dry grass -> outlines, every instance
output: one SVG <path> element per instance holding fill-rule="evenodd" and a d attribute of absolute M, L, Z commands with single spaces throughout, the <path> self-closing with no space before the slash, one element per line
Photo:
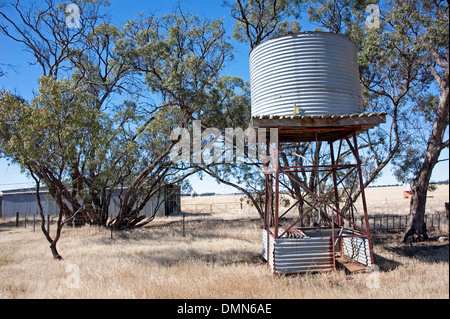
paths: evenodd
<path fill-rule="evenodd" d="M 40 231 L 32 232 L 30 228 L 15 228 L 12 221 L 0 221 L 0 298 L 221 298 L 449 298 L 449 271 L 448 242 L 434 242 L 423 245 L 406 246 L 393 239 L 391 234 L 375 238 L 376 263 L 380 268 L 378 275 L 379 288 L 368 288 L 366 284 L 376 277 L 365 274 L 346 275 L 343 271 L 330 272 L 297 276 L 274 276 L 261 258 L 261 223 L 253 213 L 233 213 L 227 214 L 191 215 L 186 218 L 186 236 L 182 237 L 182 217 L 162 217 L 155 220 L 149 227 L 131 232 L 115 233 L 112 240 L 108 230 L 89 226 L 79 229 L 65 229 L 59 244 L 59 250 L 65 260 L 57 261 L 52 259 L 48 245 Z"/>

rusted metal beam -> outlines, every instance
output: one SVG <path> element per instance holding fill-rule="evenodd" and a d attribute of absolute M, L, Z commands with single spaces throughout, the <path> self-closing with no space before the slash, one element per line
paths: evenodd
<path fill-rule="evenodd" d="M 362 178 L 361 162 L 359 156 L 356 134 L 353 135 L 354 151 L 355 159 L 356 159 L 358 166 L 358 174 L 360 186 L 360 190 L 361 194 L 360 194 L 362 202 L 365 221 L 366 230 L 368 238 L 369 250 L 370 254 L 370 258 L 373 264 L 374 260 L 372 242 L 372 241 L 368 219 L 368 213 L 366 201 L 365 196 L 363 177 Z M 372 265 L 371 266 L 373 269 Z"/>
<path fill-rule="evenodd" d="M 306 216 L 315 210 L 320 212 L 319 204 L 331 210 L 327 217 L 332 232 L 328 234 L 331 243 L 330 250 L 334 270 L 336 266 L 336 249 L 335 244 L 338 240 L 342 255 L 344 242 L 348 242 L 348 238 L 361 238 L 367 243 L 368 249 L 366 255 L 373 262 L 373 249 L 369 226 L 367 207 L 362 176 L 361 164 L 356 137 L 361 127 L 353 126 L 349 132 L 347 128 L 342 129 L 316 128 L 302 129 L 281 127 L 276 129 L 277 141 L 274 146 L 267 141 L 266 155 L 272 155 L 272 170 L 266 174 L 265 184 L 266 188 L 265 193 L 264 221 L 265 235 L 268 239 L 266 250 L 268 255 L 271 248 L 269 237 L 273 238 L 273 249 L 278 251 L 282 249 L 276 245 L 283 245 L 284 240 L 306 240 L 295 226 Z M 280 166 L 280 144 L 289 141 L 290 136 L 286 132 L 294 135 L 300 132 L 314 136 L 314 143 L 326 137 L 330 145 L 331 164 L 317 165 Z M 341 209 L 339 202 L 340 197 L 338 187 L 356 172 L 361 191 L 360 199 L 363 201 L 364 225 L 360 226 L 348 214 L 348 207 L 353 207 L 353 202 L 350 194 L 347 194 L 350 206 L 346 205 Z M 292 189 L 282 180 L 281 175 L 286 175 L 288 179 L 300 186 L 301 194 L 298 194 L 298 198 L 280 217 L 280 186 Z M 304 173 L 321 172 L 322 177 L 317 179 L 319 184 L 326 182 L 332 178 L 332 187 L 321 195 L 316 193 L 305 184 L 293 176 L 298 172 Z M 301 201 L 310 206 L 293 222 L 288 226 L 281 227 L 280 220 Z M 357 164 L 341 164 L 342 141 L 346 141 Z M 286 257 L 281 257 L 279 261 L 275 255 L 270 256 L 273 267 L 285 261 Z M 340 139 L 338 151 L 336 156 L 333 144 L 336 138 Z M 331 195 L 335 202 L 329 203 L 325 200 Z M 343 234 L 344 222 L 348 222 L 348 227 Z M 306 199 L 307 194 L 313 197 L 312 202 Z M 337 226 L 342 230 L 339 234 L 335 233 Z M 342 177 L 337 175 L 342 170 Z M 269 165 L 265 165 L 266 171 Z M 326 135 L 331 134 L 331 138 Z"/>

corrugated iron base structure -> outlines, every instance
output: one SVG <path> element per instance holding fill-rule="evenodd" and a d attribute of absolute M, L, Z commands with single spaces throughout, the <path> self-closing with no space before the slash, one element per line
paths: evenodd
<path fill-rule="evenodd" d="M 283 237 L 275 238 L 271 233 L 264 229 L 262 233 L 263 243 L 263 251 L 262 256 L 268 262 L 273 273 L 280 274 L 290 274 L 310 272 L 328 271 L 336 269 L 336 256 L 344 256 L 353 261 L 369 267 L 373 264 L 371 257 L 369 241 L 367 236 L 344 229 L 341 233 L 338 229 L 334 229 L 334 236 L 332 236 L 330 228 L 303 228 L 302 231 L 306 236 L 302 238 L 291 238 Z M 335 252 L 341 252 L 339 255 Z"/>
<path fill-rule="evenodd" d="M 336 269 L 337 258 L 347 258 L 373 269 L 373 256 L 372 241 L 369 226 L 363 179 L 357 141 L 357 135 L 385 122 L 385 113 L 331 117 L 253 117 L 252 127 L 267 128 L 260 132 L 266 132 L 266 155 L 272 157 L 271 168 L 267 162 L 264 172 L 266 180 L 265 195 L 265 209 L 264 228 L 262 233 L 263 249 L 263 258 L 267 260 L 274 274 L 288 274 L 323 271 Z M 286 148 L 281 148 L 283 143 L 301 143 L 318 143 L 328 142 L 331 151 L 327 159 L 330 162 L 310 165 L 286 166 Z M 295 202 L 280 215 L 280 188 L 296 195 Z M 304 219 L 314 215 L 316 227 L 304 227 Z M 298 217 L 285 217 L 292 208 L 301 206 Z M 303 178 L 312 174 L 317 179 L 313 189 Z M 363 212 L 359 213 L 355 207 L 355 200 L 361 200 Z M 354 191 L 359 192 L 359 196 L 354 200 Z"/>

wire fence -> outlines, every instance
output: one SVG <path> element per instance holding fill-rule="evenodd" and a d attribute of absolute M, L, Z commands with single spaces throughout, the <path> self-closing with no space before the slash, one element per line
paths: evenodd
<path fill-rule="evenodd" d="M 406 229 L 409 221 L 409 215 L 375 215 L 373 216 L 368 216 L 369 227 L 372 232 L 376 232 L 401 231 Z M 182 211 L 185 213 L 197 213 L 201 214 L 219 212 L 225 212 L 248 209 L 249 206 L 242 203 L 215 203 L 211 204 L 186 204 L 182 205 Z M 9 219 L 17 227 L 21 227 L 28 228 L 34 231 L 41 226 L 42 221 L 40 216 L 35 214 L 31 215 L 16 213 L 14 220 Z M 448 218 L 439 213 L 425 214 L 425 222 L 428 230 L 448 231 L 449 223 Z M 47 228 L 56 223 L 57 217 L 48 215 L 46 218 L 45 223 Z M 355 220 L 356 224 L 363 227 L 364 221 L 364 217 L 360 216 L 359 220 Z"/>
<path fill-rule="evenodd" d="M 228 202 L 224 203 L 220 203 L 198 204 L 181 204 L 181 211 L 188 213 L 217 213 L 234 211 L 239 210 L 244 210 L 253 209 L 253 207 L 245 203 L 239 202 Z"/>
<path fill-rule="evenodd" d="M 372 232 L 382 232 L 399 231 L 403 231 L 407 228 L 410 216 L 408 215 L 375 215 L 371 216 L 368 216 L 369 227 Z M 447 218 L 439 213 L 432 214 L 425 214 L 425 221 L 427 229 L 430 230 L 448 231 L 448 227 L 449 223 Z M 355 221 L 358 226 L 363 228 L 364 222 L 364 217 L 361 216 L 358 220 Z"/>
<path fill-rule="evenodd" d="M 22 227 L 30 229 L 33 231 L 40 230 L 41 225 L 42 223 L 42 219 L 40 215 L 36 214 L 26 214 L 17 212 L 14 218 L 7 218 L 9 224 L 14 225 L 17 227 Z M 57 220 L 57 216 L 46 215 L 44 223 L 45 223 L 46 229 L 50 229 L 51 225 L 56 224 Z"/>
<path fill-rule="evenodd" d="M 409 215 L 379 215 L 377 216 L 369 216 L 369 226 L 371 231 L 396 231 L 405 230 L 408 225 L 409 219 Z M 448 220 L 438 213 L 433 214 L 425 214 L 425 220 L 426 226 L 428 230 L 443 230 L 448 229 Z"/>
<path fill-rule="evenodd" d="M 404 231 L 408 225 L 409 219 L 409 215 L 398 215 L 390 214 L 388 215 L 376 215 L 368 216 L 369 226 L 371 231 L 381 231 L 379 232 L 387 231 Z M 197 213 L 201 214 L 210 213 L 217 213 L 234 211 L 245 210 L 253 208 L 249 204 L 238 202 L 234 203 L 230 202 L 225 203 L 195 204 L 182 204 L 182 211 L 186 213 Z M 449 223 L 446 217 L 439 213 L 432 214 L 426 214 L 425 219 L 426 225 L 428 230 L 448 231 L 448 227 Z M 361 227 L 364 223 L 364 217 L 362 217 L 356 222 Z"/>

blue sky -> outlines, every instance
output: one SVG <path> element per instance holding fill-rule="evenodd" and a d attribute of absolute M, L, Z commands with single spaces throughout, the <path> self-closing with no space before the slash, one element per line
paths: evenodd
<path fill-rule="evenodd" d="M 0 34 L 0 66 L 7 74 L 0 78 L 0 88 L 15 91 L 26 99 L 30 101 L 36 88 L 40 70 L 36 65 L 29 65 L 28 61 L 32 60 L 30 54 L 24 51 L 22 46 Z M 171 12 L 177 6 L 178 0 L 150 1 L 136 1 L 110 0 L 110 6 L 108 10 L 113 24 L 123 26 L 127 19 L 133 19 L 138 12 L 162 14 Z M 234 21 L 230 16 L 230 8 L 222 6 L 223 0 L 182 0 L 180 6 L 199 16 L 210 19 L 223 19 L 229 35 L 231 35 Z M 21 173 L 19 167 L 15 165 L 9 165 L 6 160 L 0 158 L 0 190 L 34 186 L 31 180 Z M 247 81 L 251 80 L 249 76 L 248 56 L 250 49 L 247 44 L 242 44 L 232 41 L 235 48 L 235 59 L 228 63 L 224 73 L 240 77 Z M 233 188 L 220 185 L 209 177 L 201 181 L 194 176 L 191 180 L 193 190 L 198 193 L 209 192 L 224 193 L 237 191 Z M 449 165 L 447 161 L 437 164 L 431 180 L 447 180 L 449 175 Z M 393 184 L 397 183 L 387 167 L 375 185 Z M 306 22 L 302 22 L 302 31 L 314 30 L 314 26 Z M 448 149 L 442 152 L 441 158 L 448 158 Z M 4 65 L 12 65 L 12 68 Z"/>

